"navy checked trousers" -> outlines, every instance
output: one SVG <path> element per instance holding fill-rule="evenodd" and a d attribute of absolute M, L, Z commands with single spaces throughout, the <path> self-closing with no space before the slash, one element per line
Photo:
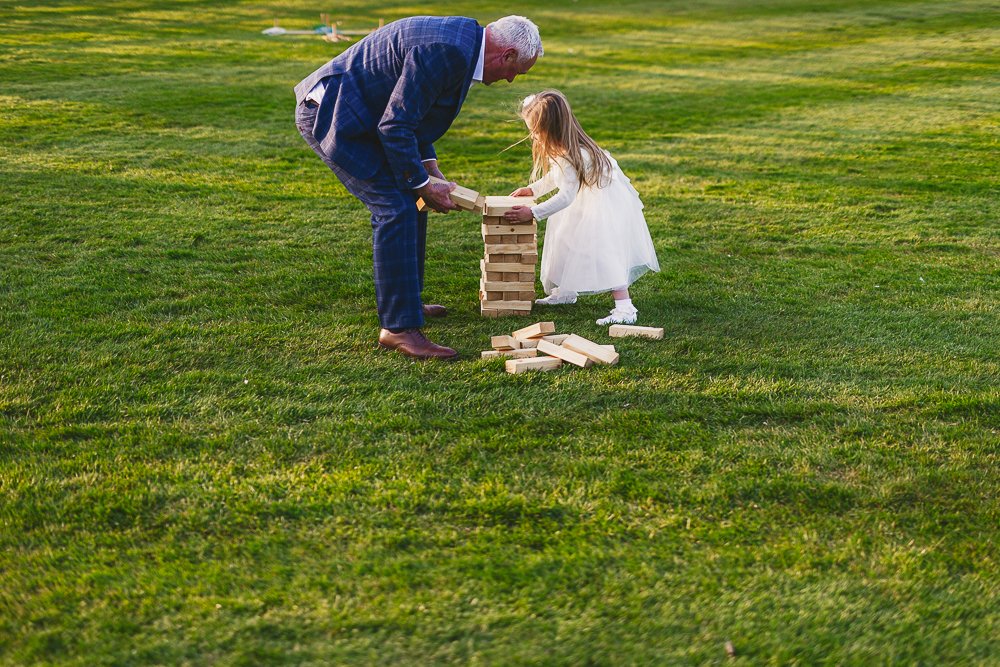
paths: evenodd
<path fill-rule="evenodd" d="M 363 180 L 354 178 L 324 155 L 312 132 L 317 108 L 304 103 L 296 109 L 296 126 L 306 142 L 333 172 L 349 192 L 363 203 L 370 212 L 373 231 L 373 266 L 377 308 L 381 326 L 390 329 L 416 328 L 424 326 L 421 294 L 423 287 L 427 225 L 427 212 L 417 212 L 413 193 L 401 191 L 387 163 L 371 179 Z"/>

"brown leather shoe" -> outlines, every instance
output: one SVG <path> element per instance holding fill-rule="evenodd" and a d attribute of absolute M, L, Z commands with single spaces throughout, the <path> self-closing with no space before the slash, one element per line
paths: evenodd
<path fill-rule="evenodd" d="M 435 304 L 426 304 L 422 306 L 424 317 L 445 317 L 447 314 L 447 310 L 444 306 Z"/>
<path fill-rule="evenodd" d="M 398 333 L 393 333 L 387 329 L 382 328 L 380 332 L 378 343 L 383 348 L 396 350 L 407 356 L 422 359 L 452 360 L 458 356 L 456 350 L 433 343 L 418 329 L 408 329 Z"/>

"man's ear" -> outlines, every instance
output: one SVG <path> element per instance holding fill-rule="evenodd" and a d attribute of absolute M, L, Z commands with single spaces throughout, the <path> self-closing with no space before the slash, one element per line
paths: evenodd
<path fill-rule="evenodd" d="M 517 60 L 518 54 L 517 50 L 514 48 L 509 48 L 503 51 L 502 58 L 504 62 L 514 62 Z"/>

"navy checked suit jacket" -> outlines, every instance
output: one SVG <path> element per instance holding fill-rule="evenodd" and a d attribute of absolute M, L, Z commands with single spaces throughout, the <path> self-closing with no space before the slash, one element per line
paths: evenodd
<path fill-rule="evenodd" d="M 313 134 L 328 158 L 355 178 L 368 180 L 387 164 L 401 189 L 411 189 L 422 184 L 428 176 L 421 160 L 436 158 L 433 143 L 445 133 L 458 114 L 469 88 L 481 47 L 483 28 L 473 19 L 461 17 L 413 17 L 393 22 L 367 36 L 301 81 L 295 88 L 297 105 L 302 103 L 315 85 L 322 80 L 326 83 L 325 94 L 317 112 Z"/>

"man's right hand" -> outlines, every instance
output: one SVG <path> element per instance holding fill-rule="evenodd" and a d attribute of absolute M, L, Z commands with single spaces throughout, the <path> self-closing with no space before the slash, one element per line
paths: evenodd
<path fill-rule="evenodd" d="M 457 210 L 458 207 L 452 202 L 449 193 L 457 187 L 457 183 L 451 182 L 444 184 L 437 184 L 429 182 L 414 192 L 421 197 L 428 206 L 437 212 L 446 213 L 451 210 Z"/>

